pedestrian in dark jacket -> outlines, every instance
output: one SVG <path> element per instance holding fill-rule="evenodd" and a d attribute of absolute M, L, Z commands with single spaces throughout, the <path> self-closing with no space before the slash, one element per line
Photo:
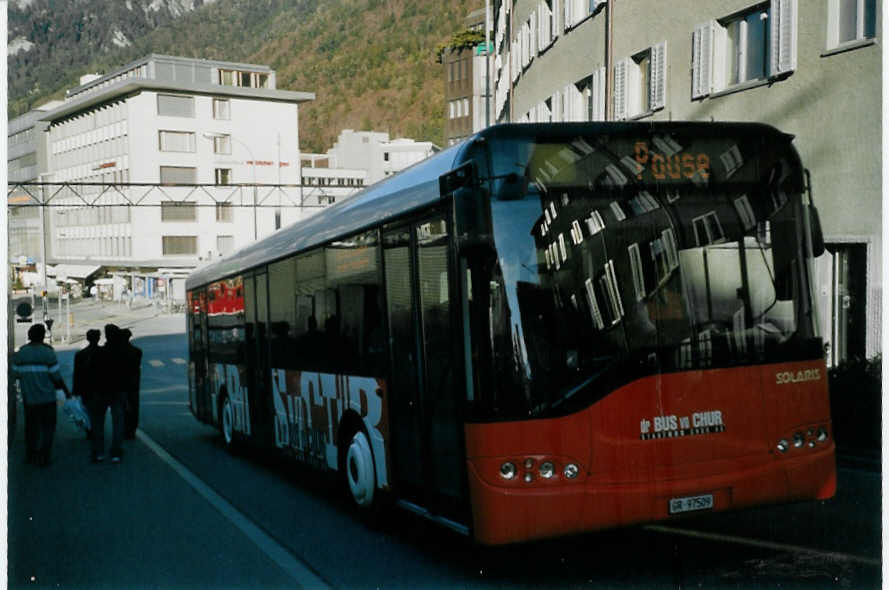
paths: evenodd
<path fill-rule="evenodd" d="M 127 372 L 127 379 L 126 402 L 124 425 L 124 438 L 133 439 L 138 426 L 140 395 L 141 367 L 142 350 L 129 342 L 133 332 L 128 328 L 124 328 L 121 332 L 128 363 Z"/>
<path fill-rule="evenodd" d="M 96 329 L 89 329 L 86 334 L 88 345 L 76 353 L 74 357 L 73 390 L 73 395 L 80 398 L 88 412 L 96 400 L 99 384 L 99 375 L 97 375 L 99 347 L 98 343 L 102 333 Z M 91 439 L 91 431 L 86 434 Z"/>
<path fill-rule="evenodd" d="M 99 349 L 97 356 L 97 374 L 99 379 L 96 400 L 89 411 L 92 428 L 92 461 L 97 463 L 104 460 L 105 445 L 104 438 L 105 413 L 110 407 L 112 420 L 112 440 L 110 449 L 111 461 L 117 463 L 121 461 L 122 455 L 121 443 L 123 436 L 123 428 L 125 397 L 127 378 L 127 359 L 120 328 L 113 324 L 106 324 L 105 329 L 105 342 Z"/>
<path fill-rule="evenodd" d="M 36 463 L 42 466 L 48 466 L 51 461 L 51 451 L 56 424 L 57 408 L 56 388 L 63 390 L 68 398 L 72 396 L 60 374 L 58 361 L 54 349 L 43 342 L 46 330 L 42 323 L 31 326 L 28 332 L 28 343 L 21 347 L 13 358 L 13 368 L 24 401 L 25 423 L 26 463 Z"/>

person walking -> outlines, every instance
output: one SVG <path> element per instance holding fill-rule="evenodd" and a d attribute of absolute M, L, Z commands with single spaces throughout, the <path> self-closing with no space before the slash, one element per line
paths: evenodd
<path fill-rule="evenodd" d="M 76 353 L 74 357 L 73 388 L 73 396 L 80 397 L 88 413 L 95 402 L 98 394 L 99 379 L 96 373 L 100 348 L 98 344 L 101 336 L 100 329 L 90 329 L 86 331 L 87 346 Z M 92 438 L 92 429 L 86 433 L 88 438 Z"/>
<path fill-rule="evenodd" d="M 127 357 L 126 402 L 124 418 L 124 439 L 134 439 L 138 425 L 140 396 L 141 368 L 142 350 L 129 342 L 133 332 L 128 328 L 121 330 L 123 347 Z"/>
<path fill-rule="evenodd" d="M 28 331 L 28 343 L 22 346 L 16 353 L 13 360 L 13 370 L 18 381 L 24 404 L 25 424 L 26 463 L 35 463 L 44 467 L 51 463 L 51 450 L 56 426 L 57 412 L 56 388 L 65 391 L 66 398 L 72 396 L 60 373 L 58 361 L 54 349 L 43 342 L 46 332 L 44 325 L 39 323 L 31 326 Z"/>
<path fill-rule="evenodd" d="M 105 444 L 104 433 L 105 415 L 110 407 L 112 422 L 112 438 L 110 452 L 112 463 L 119 463 L 122 458 L 122 445 L 126 381 L 127 361 L 120 328 L 114 324 L 108 324 L 104 327 L 105 333 L 105 342 L 98 350 L 96 372 L 99 382 L 96 399 L 89 411 L 92 430 L 91 458 L 95 464 L 104 461 Z"/>

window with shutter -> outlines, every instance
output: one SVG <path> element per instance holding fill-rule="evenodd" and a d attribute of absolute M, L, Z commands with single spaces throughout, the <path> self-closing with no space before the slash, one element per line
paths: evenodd
<path fill-rule="evenodd" d="M 697 26 L 694 31 L 692 53 L 692 98 L 702 98 L 714 92 L 730 90 L 734 87 L 778 77 L 793 72 L 797 66 L 797 0 L 769 0 L 729 16 Z"/>

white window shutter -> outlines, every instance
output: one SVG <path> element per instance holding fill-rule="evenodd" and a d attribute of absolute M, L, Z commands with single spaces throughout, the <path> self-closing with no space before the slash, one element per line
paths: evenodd
<path fill-rule="evenodd" d="M 545 37 L 543 33 L 543 24 L 544 12 L 543 8 L 544 2 L 538 3 L 536 14 L 532 12 L 532 20 L 533 18 L 532 26 L 536 31 L 536 42 L 534 48 L 534 53 L 539 54 L 543 49 L 545 41 Z"/>
<path fill-rule="evenodd" d="M 693 38 L 692 63 L 692 98 L 700 98 L 708 95 L 711 90 L 713 43 L 713 32 L 716 25 L 714 20 L 695 27 Z"/>
<path fill-rule="evenodd" d="M 584 110 L 583 95 L 574 83 L 570 83 L 565 86 L 564 95 L 566 121 L 583 121 L 587 120 L 588 116 Z"/>
<path fill-rule="evenodd" d="M 551 122 L 562 122 L 564 119 L 563 111 L 562 92 L 558 90 L 555 90 L 551 97 L 552 113 Z"/>
<path fill-rule="evenodd" d="M 625 120 L 627 117 L 627 100 L 628 96 L 627 91 L 628 69 L 628 57 L 617 62 L 614 67 L 614 87 L 613 91 L 614 111 L 614 120 Z"/>
<path fill-rule="evenodd" d="M 573 0 L 563 0 L 563 13 L 562 30 L 567 31 L 570 27 L 572 23 L 572 10 Z"/>
<path fill-rule="evenodd" d="M 591 120 L 596 121 L 605 121 L 605 104 L 606 70 L 605 66 L 593 71 L 591 87 L 591 97 L 592 105 Z"/>
<path fill-rule="evenodd" d="M 792 72 L 796 69 L 797 61 L 797 0 L 771 0 L 770 16 L 771 24 L 771 52 L 770 75 L 775 76 Z"/>
<path fill-rule="evenodd" d="M 558 23 L 559 15 L 561 14 L 560 5 L 560 0 L 553 0 L 552 5 L 552 13 L 551 30 L 551 41 L 558 37 L 560 28 Z"/>
<path fill-rule="evenodd" d="M 538 29 L 537 11 L 532 11 L 530 15 L 528 23 L 529 36 L 529 62 L 532 61 L 538 52 L 538 37 L 537 33 Z"/>
<path fill-rule="evenodd" d="M 652 110 L 661 109 L 665 107 L 666 93 L 666 66 L 667 62 L 666 55 L 666 41 L 651 47 L 651 54 L 650 101 L 650 106 Z"/>

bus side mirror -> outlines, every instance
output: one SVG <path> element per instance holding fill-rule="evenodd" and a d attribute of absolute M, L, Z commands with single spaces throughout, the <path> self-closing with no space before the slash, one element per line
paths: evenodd
<path fill-rule="evenodd" d="M 808 210 L 812 241 L 813 257 L 817 258 L 823 254 L 825 250 L 825 245 L 819 216 L 817 210 L 814 205 L 808 205 Z"/>
<path fill-rule="evenodd" d="M 470 161 L 444 174 L 439 177 L 440 196 L 443 198 L 453 193 L 457 190 L 461 188 L 473 186 L 476 182 L 476 175 L 474 166 L 472 161 Z"/>

